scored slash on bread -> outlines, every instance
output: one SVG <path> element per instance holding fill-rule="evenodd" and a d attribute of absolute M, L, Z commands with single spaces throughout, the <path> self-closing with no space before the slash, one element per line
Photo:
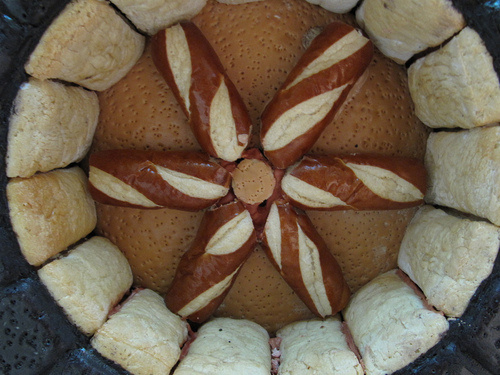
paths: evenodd
<path fill-rule="evenodd" d="M 428 138 L 425 162 L 429 177 L 428 190 L 425 198 L 427 203 L 449 207 L 490 220 L 495 225 L 500 226 L 500 175 L 497 170 L 500 162 L 500 126 L 489 126 L 454 132 L 441 131 L 432 133 Z"/>
<path fill-rule="evenodd" d="M 345 307 L 349 299 L 350 291 L 348 286 L 343 277 L 340 267 L 315 229 L 308 217 L 303 213 L 299 213 L 289 204 L 283 201 L 276 201 L 272 207 L 264 231 L 263 246 L 270 260 L 286 281 L 309 308 L 313 312 L 318 316 L 323 317 L 335 314 Z"/>
<path fill-rule="evenodd" d="M 17 237 L 21 251 L 28 263 L 34 266 L 40 266 L 50 258 L 65 250 L 80 239 L 91 233 L 96 224 L 97 218 L 95 205 L 87 187 L 87 181 L 84 171 L 78 167 L 64 169 L 57 169 L 49 172 L 37 174 L 29 178 L 12 178 L 7 185 L 6 192 L 9 202 L 9 214 L 13 229 Z"/>
<path fill-rule="evenodd" d="M 131 150 L 110 150 L 92 154 L 90 158 L 89 187 L 94 199 L 102 203 L 131 207 L 152 208 L 158 208 L 165 207 L 193 211 L 200 210 L 211 206 L 228 193 L 230 181 L 229 173 L 203 153 L 176 151 L 162 152 Z"/>
<path fill-rule="evenodd" d="M 81 331 L 90 336 L 105 322 L 109 312 L 122 298 L 132 285 L 133 279 L 132 272 L 125 256 L 111 241 L 104 237 L 95 236 L 72 249 L 66 256 L 48 263 L 38 270 L 38 275 L 56 301 L 64 310 L 69 318 Z"/>
<path fill-rule="evenodd" d="M 160 374 L 168 374 L 178 361 L 181 354 L 181 347 L 188 338 L 188 324 L 177 315 L 169 311 L 166 307 L 162 297 L 150 289 L 135 290 L 120 307 L 119 311 L 113 314 L 109 318 L 97 331 L 91 341 L 93 347 L 105 357 L 118 363 L 131 373 L 137 375 Z"/>
<path fill-rule="evenodd" d="M 285 168 L 293 164 L 311 148 L 324 129 L 331 121 L 347 97 L 354 84 L 362 75 L 370 63 L 373 55 L 373 44 L 352 26 L 339 22 L 333 22 L 325 28 L 321 34 L 316 37 L 263 112 L 261 118 L 261 141 L 266 157 L 278 168 Z"/>
<path fill-rule="evenodd" d="M 344 210 L 348 209 L 369 210 L 401 209 L 422 205 L 426 187 L 426 172 L 423 163 L 416 159 L 375 155 L 356 154 L 354 155 L 335 155 L 321 156 L 307 155 L 297 164 L 289 168 L 282 182 L 283 192 L 294 205 L 303 209 L 311 210 Z"/>
<path fill-rule="evenodd" d="M 275 341 L 279 342 L 279 369 L 276 374 L 285 375 L 322 374 L 341 374 L 360 375 L 364 374 L 362 364 L 354 351 L 350 349 L 348 335 L 344 332 L 346 328 L 341 321 L 340 314 L 324 319 L 316 319 L 291 323 L 277 331 Z"/>
<path fill-rule="evenodd" d="M 216 310 L 228 292 L 241 266 L 255 246 L 256 242 L 256 235 L 249 212 L 245 209 L 242 203 L 236 201 L 206 212 L 203 218 L 196 236 L 191 247 L 182 257 L 170 288 L 165 297 L 166 303 L 170 310 L 197 322 L 203 322 Z"/>
<path fill-rule="evenodd" d="M 225 72 L 224 68 L 212 47 L 197 27 L 192 22 L 184 22 L 157 33 L 152 39 L 152 53 L 155 64 L 172 90 L 176 98 L 189 120 L 193 133 L 203 149 L 212 156 L 228 161 L 234 161 L 238 159 L 248 144 L 252 127 L 248 112 L 237 90 Z"/>
<path fill-rule="evenodd" d="M 180 362 L 173 375 L 209 375 L 216 374 L 221 375 L 238 374 L 269 375 L 271 370 L 271 354 L 269 348 L 269 333 L 258 324 L 248 320 L 225 318 L 216 318 L 202 325 L 197 333 L 197 337 L 192 343 L 186 356 Z"/>
<path fill-rule="evenodd" d="M 363 359 L 366 374 L 391 374 L 414 360 L 437 343 L 449 328 L 449 324 L 446 318 L 440 313 L 428 308 L 422 299 L 411 286 L 406 283 L 396 270 L 391 270 L 375 278 L 355 293 L 343 313 L 343 317 L 346 321 L 355 343 Z"/>
<path fill-rule="evenodd" d="M 212 201 L 176 207 L 170 203 L 160 205 L 171 208 L 199 210 L 215 205 L 207 212 L 192 246 L 183 256 L 166 297 L 167 305 L 171 310 L 190 320 L 202 322 L 214 312 L 229 291 L 243 263 L 265 231 L 263 225 L 271 209 L 271 215 L 266 226 L 274 227 L 275 232 L 284 230 L 280 238 L 291 238 L 281 258 L 281 250 L 269 251 L 269 256 L 287 282 L 314 314 L 323 317 L 337 313 L 346 305 L 350 292 L 339 266 L 308 218 L 287 203 L 279 201 L 282 209 L 285 205 L 283 222 L 294 222 L 283 229 L 272 208 L 274 201 L 281 198 L 280 180 L 285 168 L 297 161 L 306 153 L 341 107 L 351 89 L 370 64 L 373 54 L 373 45 L 358 30 L 344 23 L 334 22 L 316 37 L 262 115 L 261 142 L 272 169 L 266 173 L 276 185 L 255 204 L 264 209 L 254 216 L 255 207 L 238 194 L 238 182 L 252 183 L 256 176 L 240 179 L 236 172 L 241 161 L 242 170 L 249 157 L 245 152 L 251 129 L 249 117 L 245 107 L 214 51 L 199 29 L 189 21 L 161 31 L 152 38 L 151 50 L 154 63 L 168 84 L 190 123 L 193 132 L 204 152 L 218 160 L 233 183 L 233 192 L 226 190 L 225 198 L 217 194 Z M 345 167 L 354 172 L 344 181 L 345 175 L 336 176 L 340 184 L 350 185 L 352 190 L 359 190 L 362 180 L 370 191 L 382 195 L 392 189 L 398 190 L 387 209 L 409 207 L 422 203 L 423 192 L 383 164 L 374 167 L 362 157 L 360 162 L 354 157 L 354 162 Z M 124 202 L 131 207 L 156 208 L 158 203 L 141 190 L 132 169 L 147 171 L 151 166 L 125 169 L 118 180 L 105 171 L 112 168 L 106 160 L 100 168 L 90 159 L 90 183 L 95 186 L 94 180 L 101 185 L 92 191 L 100 202 L 111 204 Z M 246 218 L 227 223 L 218 219 L 229 215 L 226 210 L 236 205 L 245 211 Z M 206 186 L 200 183 L 188 195 L 189 200 L 197 200 Z M 279 251 L 281 260 L 291 256 L 297 264 L 277 265 L 275 256 Z M 174 193 L 183 192 L 194 178 L 188 174 Z M 160 181 L 170 183 L 165 174 L 159 171 Z M 176 174 L 186 173 L 180 161 Z M 251 233 L 251 240 L 240 232 Z M 236 201 L 231 204 L 223 205 L 236 197 Z M 387 200 L 372 193 L 371 197 Z M 380 180 L 390 183 L 380 185 Z M 238 236 L 246 240 L 238 242 Z"/>

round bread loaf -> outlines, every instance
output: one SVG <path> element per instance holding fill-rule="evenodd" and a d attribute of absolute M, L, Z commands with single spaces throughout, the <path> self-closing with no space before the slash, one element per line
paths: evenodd
<path fill-rule="evenodd" d="M 334 14 L 301 0 L 269 0 L 229 6 L 212 0 L 193 20 L 211 43 L 246 104 L 254 126 L 254 135 L 249 146 L 258 147 L 259 116 L 318 30 L 334 20 L 341 20 L 354 25 L 353 16 Z M 371 65 L 331 124 L 326 129 L 311 151 L 318 153 L 375 152 L 383 154 L 423 158 L 428 132 L 413 113 L 413 105 L 409 95 L 404 68 L 384 57 L 377 51 Z M 127 76 L 111 88 L 99 94 L 101 113 L 92 151 L 119 148 L 166 150 L 200 150 L 199 145 L 191 132 L 187 121 L 170 90 L 156 70 L 147 47 L 145 54 Z M 151 211 L 98 205 L 98 233 L 109 238 L 125 253 L 133 270 L 135 283 L 163 293 L 168 289 L 180 258 L 193 239 L 202 216 L 202 212 L 191 213 L 165 209 Z M 339 262 L 349 285 L 354 291 L 379 274 L 396 267 L 397 252 L 407 224 L 413 215 L 414 208 L 400 211 L 346 212 L 309 212 L 311 219 Z M 215 315 L 252 319 L 272 332 L 293 321 L 313 317 L 311 313 L 283 280 L 258 246 L 244 265 L 231 290 Z"/>

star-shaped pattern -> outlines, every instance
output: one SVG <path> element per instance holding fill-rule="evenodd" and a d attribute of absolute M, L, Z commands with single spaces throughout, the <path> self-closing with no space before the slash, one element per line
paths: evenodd
<path fill-rule="evenodd" d="M 191 247 L 183 256 L 172 284 L 165 297 L 168 307 L 173 311 L 196 322 L 203 322 L 216 310 L 228 292 L 240 269 L 257 242 L 261 243 L 274 266 L 296 293 L 315 314 L 322 317 L 334 314 L 344 308 L 349 298 L 349 290 L 338 265 L 303 209 L 335 210 L 342 209 L 398 209 L 421 204 L 425 185 L 423 166 L 417 160 L 369 155 L 305 155 L 335 114 L 349 91 L 368 65 L 373 53 L 371 43 L 356 30 L 345 24 L 336 21 L 318 35 L 261 116 L 261 144 L 263 151 L 247 148 L 252 125 L 242 101 L 209 43 L 192 23 L 186 22 L 158 33 L 153 39 L 153 54 L 155 62 L 181 105 L 204 152 L 113 150 L 92 154 L 90 161 L 90 188 L 95 199 L 103 203 L 145 208 L 165 207 L 193 211 L 207 209 Z"/>

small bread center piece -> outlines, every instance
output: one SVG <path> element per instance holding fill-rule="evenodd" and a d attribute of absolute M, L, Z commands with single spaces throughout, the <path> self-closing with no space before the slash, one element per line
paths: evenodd
<path fill-rule="evenodd" d="M 235 194 L 240 200 L 248 204 L 259 204 L 263 202 L 271 196 L 274 190 L 276 183 L 272 168 L 263 161 L 255 159 L 245 159 L 239 163 L 233 174 L 232 186 Z"/>

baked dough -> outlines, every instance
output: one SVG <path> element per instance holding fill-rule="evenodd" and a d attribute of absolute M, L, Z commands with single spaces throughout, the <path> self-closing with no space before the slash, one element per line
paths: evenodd
<path fill-rule="evenodd" d="M 7 185 L 7 196 L 9 204 L 9 211 L 13 229 L 16 234 L 22 252 L 26 259 L 31 265 L 38 266 L 87 235 L 94 229 L 97 220 L 95 204 L 87 189 L 87 179 L 83 171 L 78 166 L 67 169 L 60 169 L 37 175 L 27 179 L 17 178 L 11 179 Z"/>
<path fill-rule="evenodd" d="M 115 11 L 105 0 L 74 0 L 68 4 L 61 14 L 54 20 L 41 39 L 28 61 L 25 67 L 27 73 L 39 79 L 55 78 L 79 84 L 90 89 L 100 91 L 109 88 L 119 80 L 128 72 L 141 56 L 145 45 L 145 37 L 134 31 Z"/>
<path fill-rule="evenodd" d="M 449 207 L 487 219 L 500 226 L 500 126 L 483 127 L 455 132 L 436 132 L 431 134 L 428 140 L 425 162 L 428 173 L 428 188 L 425 200 L 429 203 Z"/>
<path fill-rule="evenodd" d="M 233 5 L 237 4 L 250 3 L 248 2 L 263 1 L 261 0 L 217 0 L 218 2 L 226 4 L 233 4 Z"/>
<path fill-rule="evenodd" d="M 359 0 L 305 0 L 312 4 L 318 5 L 325 9 L 330 11 L 334 13 L 338 13 L 341 14 L 346 13 L 353 9 L 357 4 Z"/>
<path fill-rule="evenodd" d="M 173 375 L 229 375 L 238 374 L 269 375 L 271 370 L 271 358 L 269 342 L 269 336 L 266 330 L 256 323 L 250 321 L 227 318 L 216 318 L 206 323 L 198 330 L 197 337 L 191 345 L 188 354 L 180 363 Z"/>
<path fill-rule="evenodd" d="M 415 105 L 415 110 L 417 115 L 423 123 L 433 128 L 448 127 L 472 128 L 500 121 L 500 83 L 493 66 L 493 60 L 486 48 L 481 38 L 473 29 L 466 27 L 446 45 L 442 48 L 418 60 L 410 66 L 408 72 L 410 92 Z"/>
<path fill-rule="evenodd" d="M 189 19 L 195 16 L 206 4 L 208 0 L 140 0 L 111 0 L 130 20 L 136 27 L 147 34 L 152 35 L 159 31 L 168 27 L 180 21 Z"/>
<path fill-rule="evenodd" d="M 464 27 L 465 22 L 462 16 L 453 6 L 451 0 L 394 0 L 390 1 L 384 0 L 364 0 L 356 12 L 357 21 L 377 47 L 386 55 L 398 63 L 403 64 L 415 54 L 430 47 L 439 45 Z"/>
<path fill-rule="evenodd" d="M 352 298 L 343 314 L 362 357 L 367 375 L 380 375 L 389 374 L 401 368 L 410 363 L 437 343 L 441 337 L 448 329 L 448 323 L 445 317 L 438 313 L 427 309 L 419 296 L 393 270 L 379 276 L 360 289 Z"/>
<path fill-rule="evenodd" d="M 104 356 L 114 361 L 133 374 L 139 375 L 158 374 L 168 374 L 178 360 L 181 353 L 180 348 L 187 338 L 188 334 L 188 327 L 186 322 L 166 308 L 163 298 L 152 290 L 144 289 L 134 294 L 120 307 L 119 311 L 113 314 L 95 334 L 92 340 L 92 346 Z"/>
<path fill-rule="evenodd" d="M 104 323 L 110 310 L 117 304 L 132 285 L 132 273 L 129 265 L 125 257 L 117 247 L 104 237 L 93 237 L 69 252 L 67 256 L 62 257 L 47 264 L 38 270 L 38 275 L 56 301 L 64 310 L 70 321 L 78 327 L 84 334 L 91 335 Z"/>
<path fill-rule="evenodd" d="M 81 160 L 89 150 L 97 124 L 99 113 L 99 104 L 96 93 L 84 89 L 80 87 L 70 86 L 50 80 L 42 81 L 32 78 L 21 86 L 15 100 L 12 114 L 9 121 L 8 148 L 6 159 L 8 177 L 29 177 L 38 171 L 45 172 L 53 169 L 60 168 Z"/>
<path fill-rule="evenodd" d="M 337 375 L 363 375 L 364 371 L 355 353 L 349 349 L 345 336 L 342 330 L 342 323 L 337 315 L 324 320 L 317 319 L 313 320 L 296 322 L 288 325 L 278 331 L 276 336 L 282 339 L 280 348 L 281 356 L 281 362 L 278 373 L 280 375 L 322 375 L 326 374 Z"/>
<path fill-rule="evenodd" d="M 475 221 L 461 218 L 430 206 L 424 206 L 418 211 L 408 227 L 402 242 L 397 265 L 422 289 L 429 303 L 444 312 L 447 316 L 458 317 L 462 315 L 475 291 L 481 282 L 490 275 L 500 246 L 500 228 L 484 221 Z"/>

